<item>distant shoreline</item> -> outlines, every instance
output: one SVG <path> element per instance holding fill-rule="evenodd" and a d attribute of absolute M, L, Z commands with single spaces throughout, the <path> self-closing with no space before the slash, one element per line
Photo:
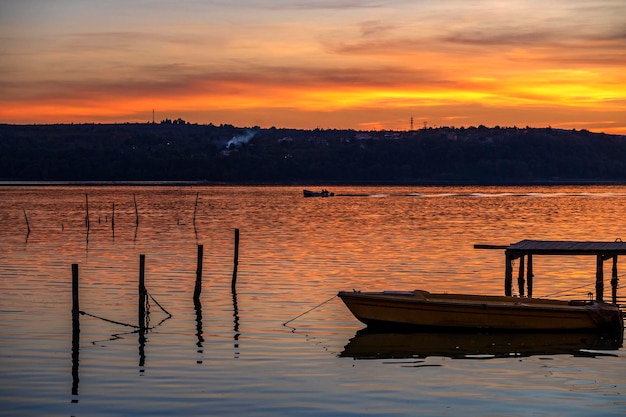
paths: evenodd
<path fill-rule="evenodd" d="M 116 186 L 189 186 L 208 185 L 333 187 L 338 185 L 365 186 L 433 186 L 626 185 L 626 137 L 571 130 L 544 128 L 507 128 L 482 126 L 467 128 L 440 127 L 406 131 L 311 130 L 244 128 L 226 125 L 156 124 L 115 124 L 111 125 L 83 124 L 79 125 L 34 125 L 22 126 L 0 125 L 0 185 L 39 186 Z"/>

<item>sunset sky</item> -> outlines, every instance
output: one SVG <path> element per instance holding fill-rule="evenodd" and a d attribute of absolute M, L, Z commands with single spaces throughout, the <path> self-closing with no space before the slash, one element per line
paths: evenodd
<path fill-rule="evenodd" d="M 232 124 L 243 127 L 337 128 L 409 130 L 411 116 L 415 126 L 519 126 L 587 129 L 599 132 L 626 134 L 626 1 L 622 0 L 389 0 L 106 0 L 0 0 L 0 123 L 151 122 L 154 108 L 155 120 L 182 118 L 193 123 Z"/>

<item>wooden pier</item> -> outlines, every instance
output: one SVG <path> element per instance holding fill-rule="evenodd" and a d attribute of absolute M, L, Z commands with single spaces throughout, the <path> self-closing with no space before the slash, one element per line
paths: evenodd
<path fill-rule="evenodd" d="M 612 260 L 611 282 L 611 293 L 612 303 L 617 304 L 618 273 L 617 266 L 619 255 L 626 255 L 626 243 L 619 239 L 612 242 L 551 241 L 535 240 L 524 240 L 507 246 L 495 245 L 475 245 L 475 249 L 504 249 L 506 258 L 505 275 L 505 295 L 511 296 L 513 283 L 513 260 L 520 259 L 518 277 L 519 296 L 524 296 L 524 288 L 526 284 L 528 298 L 532 297 L 533 281 L 533 256 L 537 255 L 546 256 L 564 256 L 587 255 L 596 257 L 596 287 L 595 299 L 602 302 L 604 298 L 604 261 Z"/>

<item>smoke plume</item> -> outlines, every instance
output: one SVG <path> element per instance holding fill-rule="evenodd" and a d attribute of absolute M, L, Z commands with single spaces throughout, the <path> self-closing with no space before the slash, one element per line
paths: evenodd
<path fill-rule="evenodd" d="M 231 146 L 236 147 L 238 147 L 249 142 L 256 134 L 256 131 L 248 130 L 243 134 L 235 136 L 228 141 L 226 145 L 226 148 L 230 148 Z"/>

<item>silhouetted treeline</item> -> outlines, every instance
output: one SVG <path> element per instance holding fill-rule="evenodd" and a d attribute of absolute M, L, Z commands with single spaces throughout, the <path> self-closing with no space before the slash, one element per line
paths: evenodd
<path fill-rule="evenodd" d="M 229 125 L 198 125 L 183 123 L 101 125 L 97 124 L 61 125 L 0 125 L 0 181 L 202 181 L 220 183 L 265 183 L 288 184 L 323 183 L 384 184 L 459 184 L 470 183 L 485 184 L 559 182 L 626 182 L 626 137 L 573 130 L 487 127 L 422 129 L 408 132 L 383 131 L 373 132 L 346 130 L 313 130 L 240 128 Z"/>

